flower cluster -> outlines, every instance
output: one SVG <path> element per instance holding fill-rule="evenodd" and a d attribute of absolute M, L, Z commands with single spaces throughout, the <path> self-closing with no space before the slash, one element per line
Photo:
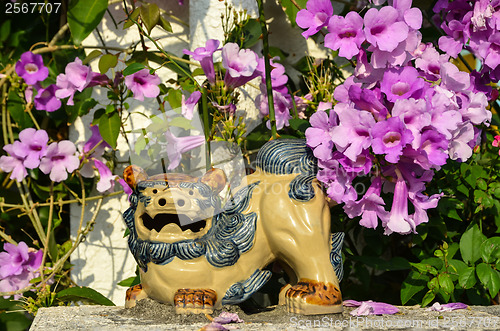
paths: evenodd
<path fill-rule="evenodd" d="M 39 275 L 38 269 L 40 268 L 42 262 L 43 254 L 42 250 L 37 251 L 27 246 L 27 244 L 21 241 L 16 245 L 9 243 L 3 244 L 4 252 L 0 252 L 0 292 L 7 292 L 16 291 L 30 285 L 30 280 L 31 280 Z M 17 293 L 13 298 L 19 299 L 21 295 Z M 4 296 L 4 298 L 8 298 L 10 296 Z"/>
<path fill-rule="evenodd" d="M 236 43 L 227 43 L 222 48 L 218 48 L 221 42 L 211 39 L 206 42 L 205 47 L 200 47 L 192 51 L 184 49 L 184 53 L 192 56 L 194 60 L 199 61 L 209 83 L 213 86 L 217 85 L 216 75 L 214 67 L 213 56 L 216 51 L 221 50 L 222 66 L 225 70 L 224 79 L 224 88 L 230 91 L 241 86 L 258 77 L 262 77 L 261 93 L 256 99 L 255 103 L 260 110 L 261 118 L 269 115 L 268 99 L 265 84 L 265 79 L 264 58 L 259 56 L 250 49 L 241 49 Z M 290 110 L 293 106 L 292 99 L 286 86 L 288 80 L 283 65 L 271 60 L 271 65 L 273 68 L 271 72 L 274 105 L 277 124 L 277 130 L 289 125 L 288 121 L 291 117 Z M 222 111 L 231 111 L 234 113 L 235 106 L 231 101 L 229 104 L 216 105 L 216 108 Z"/>
<path fill-rule="evenodd" d="M 6 172 L 11 172 L 10 178 L 19 182 L 27 176 L 27 169 L 33 169 L 38 168 L 44 173 L 49 175 L 51 180 L 58 182 L 67 179 L 67 172 L 71 173 L 79 167 L 79 160 L 76 154 L 76 148 L 74 144 L 67 140 L 52 143 L 48 145 L 49 138 L 46 130 L 36 130 L 32 128 L 27 128 L 19 133 L 19 139 L 12 144 L 5 145 L 3 149 L 11 155 L 9 156 L 0 156 L 0 169 Z"/>
<path fill-rule="evenodd" d="M 353 12 L 343 18 L 332 16 L 329 22 L 330 33 L 325 38 L 325 46 L 338 50 L 347 57 L 357 55 L 356 73 L 335 89 L 334 96 L 338 102 L 329 113 L 318 111 L 310 119 L 312 127 L 306 131 L 307 142 L 319 161 L 318 179 L 327 185 L 327 194 L 338 203 L 345 203 L 344 209 L 350 218 L 361 216 L 360 225 L 371 228 L 377 228 L 379 218 L 386 234 L 415 232 L 416 225 L 428 221 L 426 210 L 435 207 L 442 194 L 424 195 L 425 185 L 432 179 L 434 172 L 446 163 L 448 158 L 463 162 L 471 156 L 480 131 L 475 126 L 482 124 L 488 125 L 492 115 L 487 109 L 488 99 L 484 93 L 474 88 L 473 78 L 448 61 L 448 56 L 439 54 L 431 44 L 420 44 L 418 28 L 421 24 L 421 14 L 417 8 L 411 8 L 411 1 L 394 1 L 394 6 L 368 9 L 363 19 Z M 370 174 L 376 168 L 369 188 L 359 200 L 354 182 L 356 178 Z M 381 191 L 394 194 L 390 212 L 385 209 L 385 203 L 381 196 Z M 367 42 L 371 54 L 370 63 L 364 49 L 360 45 Z M 409 214 L 408 201 L 412 203 L 414 214 Z"/>
<path fill-rule="evenodd" d="M 450 57 L 456 57 L 462 50 L 465 44 L 466 49 L 480 59 L 483 65 L 480 72 L 474 71 L 473 73 L 476 87 L 483 92 L 491 93 L 492 89 L 487 83 L 500 80 L 500 1 L 494 0 L 475 0 L 477 1 L 456 0 L 452 2 L 445 0 L 438 0 L 433 9 L 436 14 L 433 19 L 440 27 L 446 35 L 439 38 L 438 44 L 440 49 L 446 52 Z"/>

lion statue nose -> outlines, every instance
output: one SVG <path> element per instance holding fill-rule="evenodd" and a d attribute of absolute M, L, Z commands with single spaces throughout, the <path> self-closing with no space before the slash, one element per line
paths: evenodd
<path fill-rule="evenodd" d="M 169 195 L 168 197 L 164 196 L 162 196 L 156 199 L 155 203 L 156 207 L 160 208 L 173 207 L 181 207 L 184 209 L 189 208 L 190 204 L 189 200 L 182 196 L 175 196 L 178 194 L 174 194 L 173 196 Z"/>

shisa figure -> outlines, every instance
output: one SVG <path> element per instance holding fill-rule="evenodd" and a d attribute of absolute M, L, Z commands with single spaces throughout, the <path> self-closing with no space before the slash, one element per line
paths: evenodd
<path fill-rule="evenodd" d="M 133 307 L 137 300 L 147 297 L 175 306 L 176 313 L 209 313 L 224 304 L 237 304 L 247 299 L 267 282 L 272 272 L 263 268 L 277 260 L 290 277 L 290 283 L 280 291 L 280 303 L 286 305 L 289 312 L 303 314 L 319 314 L 338 313 L 342 311 L 342 300 L 338 282 L 342 275 L 342 261 L 340 251 L 343 238 L 343 233 L 331 234 L 330 210 L 326 196 L 316 178 L 317 162 L 305 142 L 297 140 L 273 140 L 263 146 L 257 155 L 257 171 L 245 177 L 246 183 L 237 189 L 231 199 L 222 207 L 219 195 L 226 185 L 226 176 L 221 169 L 212 169 L 200 178 L 183 174 L 171 173 L 148 176 L 144 170 L 136 166 L 129 166 L 124 172 L 124 178 L 134 191 L 130 198 L 131 205 L 123 215 L 130 232 L 129 246 L 140 268 L 141 284 L 132 287 L 127 291 L 126 306 Z"/>

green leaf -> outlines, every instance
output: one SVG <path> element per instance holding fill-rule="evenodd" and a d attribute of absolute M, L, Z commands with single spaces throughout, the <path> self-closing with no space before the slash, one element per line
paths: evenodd
<path fill-rule="evenodd" d="M 175 89 L 171 89 L 168 94 L 167 97 L 167 99 L 172 109 L 174 109 L 174 110 L 181 107 L 182 105 L 182 92 L 179 90 Z"/>
<path fill-rule="evenodd" d="M 144 64 L 135 62 L 126 67 L 123 71 L 123 75 L 126 76 L 130 75 L 143 69 L 147 67 Z"/>
<path fill-rule="evenodd" d="M 94 113 L 93 119 L 91 123 L 93 125 L 98 125 L 99 123 L 100 118 L 105 114 L 105 109 L 103 108 L 97 109 Z"/>
<path fill-rule="evenodd" d="M 90 52 L 82 62 L 83 65 L 87 65 L 89 63 L 94 59 L 102 55 L 102 52 L 98 50 L 92 50 L 94 51 Z"/>
<path fill-rule="evenodd" d="M 106 114 L 110 114 L 114 112 L 115 112 L 115 106 L 114 104 L 110 104 L 106 106 L 105 112 Z"/>
<path fill-rule="evenodd" d="M 427 283 L 427 287 L 435 293 L 437 293 L 439 290 L 440 286 L 439 282 L 438 277 L 434 277 Z"/>
<path fill-rule="evenodd" d="M 147 31 L 148 29 L 148 34 L 151 34 L 151 30 L 158 24 L 160 17 L 160 11 L 157 5 L 153 3 L 149 4 L 140 6 L 140 13 L 142 21 L 146 27 Z"/>
<path fill-rule="evenodd" d="M 466 289 L 470 289 L 471 288 L 476 284 L 475 269 L 474 267 L 468 267 L 468 268 L 460 272 L 459 279 L 458 279 L 460 286 Z"/>
<path fill-rule="evenodd" d="M 87 300 L 93 303 L 108 306 L 116 306 L 113 302 L 104 296 L 100 293 L 88 287 L 71 287 L 61 291 L 56 294 L 56 298 L 62 301 L 74 301 Z"/>
<path fill-rule="evenodd" d="M 459 275 L 463 270 L 467 269 L 467 266 L 463 261 L 454 259 L 450 259 L 449 261 L 448 259 L 448 271 L 453 281 L 457 280 Z"/>
<path fill-rule="evenodd" d="M 140 8 L 137 8 L 129 15 L 130 19 L 127 18 L 127 19 L 124 24 L 123 29 L 126 29 L 135 24 L 134 23 L 132 20 L 137 20 L 138 17 L 140 12 Z"/>
<path fill-rule="evenodd" d="M 402 285 L 400 295 L 402 304 L 405 305 L 413 296 L 427 288 L 427 283 L 430 278 L 426 275 L 412 271 L 405 280 Z"/>
<path fill-rule="evenodd" d="M 162 15 L 160 15 L 160 20 L 159 22 L 162 28 L 168 32 L 173 32 L 172 27 L 169 21 L 167 21 L 165 17 Z"/>
<path fill-rule="evenodd" d="M 24 111 L 25 105 L 24 100 L 20 98 L 18 94 L 11 90 L 8 96 L 7 108 L 15 122 L 19 125 L 21 129 L 27 128 L 29 127 L 33 127 L 34 125 L 29 115 Z"/>
<path fill-rule="evenodd" d="M 117 139 L 120 131 L 121 121 L 120 116 L 118 112 L 114 112 L 110 114 L 103 114 L 99 119 L 99 131 L 103 139 L 114 149 L 116 148 L 117 144 Z"/>
<path fill-rule="evenodd" d="M 471 264 L 475 263 L 480 257 L 480 250 L 481 244 L 487 239 L 481 232 L 477 225 L 473 225 L 463 234 L 460 240 L 460 251 L 464 262 Z"/>
<path fill-rule="evenodd" d="M 140 284 L 140 276 L 138 275 L 136 275 L 123 280 L 118 283 L 117 285 L 125 287 L 131 287 L 135 285 Z"/>
<path fill-rule="evenodd" d="M 428 305 L 434 300 L 435 296 L 434 291 L 433 293 L 430 289 L 425 295 L 423 299 L 422 300 L 421 306 L 424 307 Z"/>
<path fill-rule="evenodd" d="M 100 58 L 98 66 L 101 74 L 105 74 L 110 68 L 114 68 L 118 63 L 118 56 L 111 54 L 105 54 Z"/>
<path fill-rule="evenodd" d="M 438 280 L 440 287 L 446 294 L 449 294 L 453 293 L 454 289 L 454 285 L 449 275 L 450 274 L 443 273 L 438 275 Z"/>
<path fill-rule="evenodd" d="M 421 273 L 427 274 L 428 273 L 432 273 L 430 274 L 435 275 L 437 274 L 437 270 L 435 268 L 428 264 L 420 263 L 410 263 L 411 266 L 415 268 Z"/>
<path fill-rule="evenodd" d="M 484 190 L 483 191 L 487 189 L 487 184 L 485 180 L 481 178 L 477 180 L 477 186 L 480 190 Z"/>
<path fill-rule="evenodd" d="M 74 44 L 79 46 L 84 39 L 96 28 L 101 21 L 108 6 L 108 0 L 74 0 L 70 2 L 67 17 L 69 26 L 73 39 Z"/>
<path fill-rule="evenodd" d="M 191 123 L 191 121 L 183 117 L 174 117 L 169 123 L 169 125 L 178 127 L 182 128 L 186 130 L 192 129 L 196 129 L 195 128 Z"/>
<path fill-rule="evenodd" d="M 497 260 L 500 259 L 500 237 L 492 237 L 483 242 L 480 249 L 481 253 L 481 257 L 484 262 L 488 263 L 492 263 Z"/>
<path fill-rule="evenodd" d="M 253 46 L 259 42 L 262 32 L 260 24 L 256 19 L 249 19 L 247 23 L 243 26 L 241 30 L 241 35 L 237 37 L 239 38 L 243 37 L 243 42 L 241 46 L 243 48 L 249 48 Z"/>
<path fill-rule="evenodd" d="M 476 272 L 479 279 L 484 286 L 489 292 L 491 297 L 495 297 L 498 293 L 500 289 L 500 277 L 499 272 L 495 270 L 488 264 L 484 263 L 480 263 L 476 268 Z"/>
<path fill-rule="evenodd" d="M 98 103 L 95 99 L 91 98 L 88 99 L 86 99 L 81 105 L 78 114 L 79 116 L 83 116 L 89 113 L 91 109 L 93 109 Z"/>
<path fill-rule="evenodd" d="M 309 121 L 304 119 L 290 119 L 289 122 L 291 128 L 295 130 L 303 133 L 311 126 Z"/>
<path fill-rule="evenodd" d="M 296 27 L 296 16 L 299 10 L 301 9 L 305 9 L 306 8 L 307 0 L 299 0 L 293 1 L 301 8 L 297 8 L 291 0 L 280 0 L 281 5 L 285 13 L 288 17 L 291 23 L 292 27 Z"/>
<path fill-rule="evenodd" d="M 11 20 L 7 20 L 5 21 L 4 21 L 0 28 L 0 42 L 2 43 L 7 40 L 10 34 L 11 30 Z"/>

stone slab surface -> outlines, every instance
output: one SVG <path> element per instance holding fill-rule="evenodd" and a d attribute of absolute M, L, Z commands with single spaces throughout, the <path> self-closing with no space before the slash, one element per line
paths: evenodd
<path fill-rule="evenodd" d="M 280 306 L 270 310 L 256 314 L 247 315 L 236 306 L 226 306 L 223 311 L 237 312 L 246 323 L 236 324 L 242 330 L 323 330 L 469 330 L 500 330 L 500 306 L 479 307 L 475 306 L 467 309 L 448 312 L 428 311 L 417 306 L 407 307 L 400 307 L 400 313 L 393 315 L 358 317 L 351 316 L 349 312 L 354 308 L 346 308 L 342 314 L 328 315 L 304 316 L 286 313 L 285 308 Z M 70 330 L 138 330 L 145 329 L 149 331 L 162 330 L 198 330 L 210 322 L 205 315 L 175 315 L 172 308 L 147 299 L 138 303 L 136 307 L 129 310 L 122 307 L 88 306 L 43 308 L 39 310 L 30 330 L 35 331 L 55 330 L 59 331 Z M 213 316 L 219 315 L 217 310 Z"/>

